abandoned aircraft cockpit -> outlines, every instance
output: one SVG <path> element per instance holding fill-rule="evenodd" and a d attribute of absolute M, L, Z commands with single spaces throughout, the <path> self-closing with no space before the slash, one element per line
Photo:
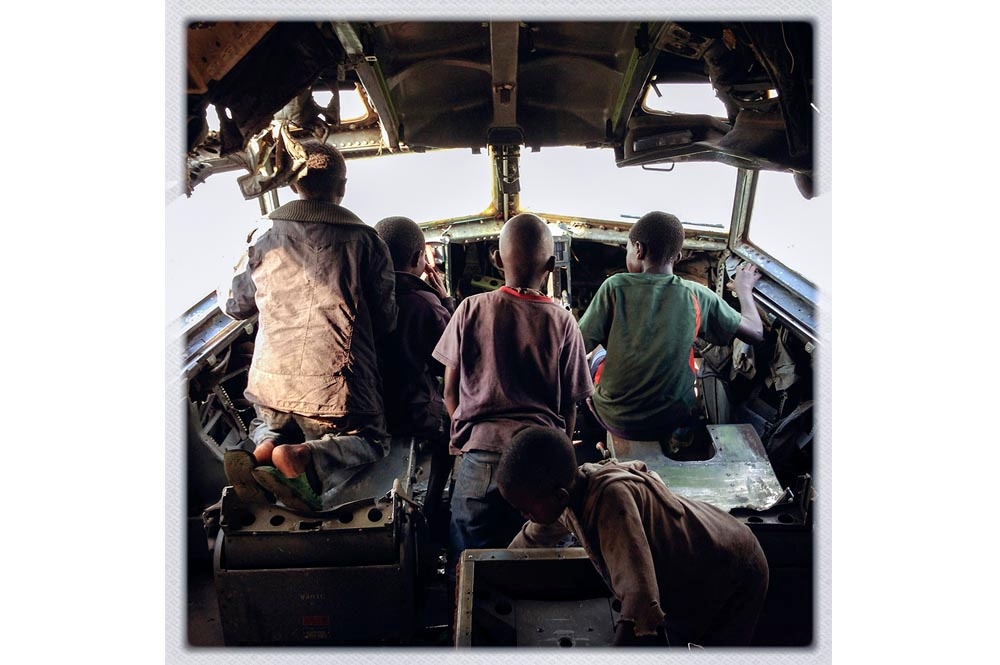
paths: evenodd
<path fill-rule="evenodd" d="M 828 198 L 815 184 L 814 25 L 803 21 L 663 21 L 190 21 L 186 27 L 186 198 L 174 217 L 192 216 L 203 192 L 223 181 L 239 224 L 248 225 L 294 197 L 289 188 L 299 142 L 314 138 L 338 147 L 348 161 L 348 206 L 370 225 L 392 214 L 417 220 L 448 292 L 458 300 L 500 288 L 505 278 L 492 257 L 504 221 L 525 210 L 541 216 L 553 235 L 556 259 L 545 293 L 579 320 L 604 279 L 624 270 L 629 229 L 642 214 L 659 209 L 678 216 L 686 228 L 682 256 L 674 271 L 735 305 L 731 282 L 740 264 L 750 262 L 763 274 L 753 294 L 766 331 L 760 344 L 695 342 L 696 388 L 703 421 L 694 446 L 679 453 L 654 444 L 618 448 L 582 404 L 573 438 L 580 463 L 611 457 L 644 461 L 676 493 L 712 504 L 748 524 L 766 553 L 772 580 L 753 644 L 763 646 L 808 646 L 814 641 L 814 506 L 823 490 L 813 486 L 815 357 L 821 345 L 817 309 L 828 258 L 811 233 L 829 215 Z M 244 396 L 257 330 L 256 318 L 236 322 L 219 309 L 214 290 L 229 264 L 209 265 L 193 305 L 181 311 L 187 418 L 188 641 L 191 646 L 278 645 L 608 646 L 620 606 L 580 548 L 465 551 L 453 596 L 447 578 L 448 487 L 435 506 L 426 505 L 431 453 L 413 437 L 393 437 L 390 452 L 319 513 L 244 503 L 228 486 L 221 466 L 224 451 L 247 446 L 253 407 Z M 247 237 L 214 211 L 205 217 L 230 255 Z"/>

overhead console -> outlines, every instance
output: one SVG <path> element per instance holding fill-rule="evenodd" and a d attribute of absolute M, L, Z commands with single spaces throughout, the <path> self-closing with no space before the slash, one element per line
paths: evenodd
<path fill-rule="evenodd" d="M 726 109 L 725 117 L 689 113 L 652 111 L 638 103 L 623 129 L 615 161 L 621 166 L 687 161 L 715 161 L 742 168 L 812 173 L 813 104 L 812 99 L 812 26 L 807 22 L 664 23 L 656 37 L 655 48 L 659 53 L 649 72 L 649 84 L 660 95 L 659 85 L 710 81 L 715 93 Z"/>

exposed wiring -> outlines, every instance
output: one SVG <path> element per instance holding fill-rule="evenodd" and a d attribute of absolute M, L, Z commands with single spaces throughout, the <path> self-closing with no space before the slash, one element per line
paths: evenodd
<path fill-rule="evenodd" d="M 791 58 L 791 65 L 789 73 L 791 74 L 794 73 L 795 64 L 795 60 L 794 55 L 787 42 L 785 34 L 783 22 L 780 22 L 779 24 L 781 28 L 782 38 L 788 52 Z"/>

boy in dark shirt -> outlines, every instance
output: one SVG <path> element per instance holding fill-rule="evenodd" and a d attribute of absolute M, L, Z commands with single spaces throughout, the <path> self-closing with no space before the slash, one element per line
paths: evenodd
<path fill-rule="evenodd" d="M 384 405 L 389 432 L 394 435 L 411 436 L 423 440 L 432 452 L 432 465 L 424 504 L 427 514 L 432 513 L 440 498 L 449 472 L 450 458 L 448 451 L 448 421 L 438 380 L 443 374 L 443 367 L 431 355 L 455 309 L 455 300 L 447 294 L 441 276 L 426 259 L 424 234 L 415 222 L 405 217 L 384 218 L 375 225 L 376 231 L 387 245 L 394 266 L 396 300 L 398 308 L 397 327 L 385 340 L 380 353 L 383 379 Z M 420 278 L 426 274 L 427 282 Z"/>
<path fill-rule="evenodd" d="M 754 534 L 746 525 L 714 506 L 673 494 L 656 474 L 649 472 L 641 461 L 619 463 L 614 459 L 578 467 L 571 442 L 555 428 L 532 427 L 519 431 L 501 457 L 497 474 L 501 495 L 529 519 L 509 548 L 552 547 L 568 534 L 574 533 L 622 606 L 615 637 L 615 645 L 648 644 L 749 646 L 766 595 L 769 574 L 766 559 Z"/>
<path fill-rule="evenodd" d="M 499 251 L 493 255 L 499 268 L 504 271 L 505 285 L 498 290 L 468 297 L 459 306 L 432 355 L 445 366 L 444 400 L 451 419 L 451 446 L 453 454 L 462 454 L 451 503 L 450 565 L 464 549 L 505 546 L 524 520 L 500 495 L 496 485 L 495 466 L 515 430 L 533 424 L 556 428 L 573 435 L 576 403 L 590 395 L 593 390 L 580 332 L 572 315 L 538 290 L 555 263 L 552 235 L 545 223 L 533 214 L 521 214 L 509 219 L 500 231 Z"/>
<path fill-rule="evenodd" d="M 751 293 L 760 276 L 753 265 L 747 264 L 737 272 L 735 284 L 741 312 L 732 308 L 712 290 L 673 274 L 674 263 L 680 259 L 685 230 L 677 217 L 664 212 L 652 212 L 643 216 L 630 230 L 626 259 L 627 273 L 612 275 L 601 285 L 579 323 L 588 353 L 601 344 L 607 351 L 593 399 L 594 409 L 613 438 L 632 440 L 657 440 L 669 438 L 675 429 L 686 428 L 695 422 L 695 369 L 692 345 L 698 335 L 713 343 L 728 344 L 736 337 L 751 344 L 763 340 L 763 326 Z"/>

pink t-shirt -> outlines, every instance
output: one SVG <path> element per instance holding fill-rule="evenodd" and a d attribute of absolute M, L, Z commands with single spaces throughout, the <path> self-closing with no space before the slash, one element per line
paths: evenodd
<path fill-rule="evenodd" d="M 546 297 L 520 294 L 506 286 L 496 291 L 468 297 L 459 305 L 432 354 L 443 365 L 459 370 L 459 404 L 452 418 L 451 441 L 453 449 L 502 451 L 516 431 L 527 425 L 539 425 L 565 429 L 566 424 L 561 414 L 564 404 L 577 402 L 592 394 L 593 388 L 579 327 L 571 314 Z"/>

